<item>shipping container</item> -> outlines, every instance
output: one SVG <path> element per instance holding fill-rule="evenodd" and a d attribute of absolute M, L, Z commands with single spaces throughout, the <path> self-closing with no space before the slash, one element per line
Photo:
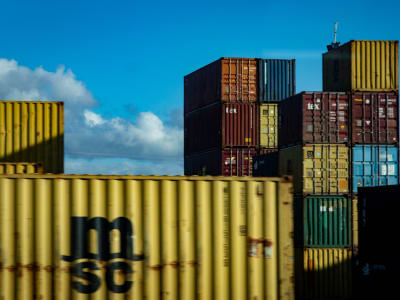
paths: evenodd
<path fill-rule="evenodd" d="M 399 142 L 399 133 L 398 129 L 399 125 L 399 98 L 398 93 L 380 93 L 364 92 L 362 93 L 352 93 L 351 100 L 351 124 L 352 136 L 351 140 L 353 144 L 379 143 L 388 144 L 394 144 Z"/>
<path fill-rule="evenodd" d="M 38 299 L 181 299 L 294 299 L 294 263 L 291 183 L 284 179 L 273 179 L 190 177 L 43 175 L 2 175 L 0 179 L 0 277 L 0 299 Z"/>
<path fill-rule="evenodd" d="M 252 148 L 239 148 L 227 148 L 223 149 L 217 148 L 207 151 L 190 155 L 185 157 L 184 162 L 185 175 L 202 175 L 225 176 L 252 176 L 252 162 L 253 158 L 257 153 L 256 149 Z"/>
<path fill-rule="evenodd" d="M 279 159 L 279 153 L 276 149 L 274 152 L 272 152 L 265 154 L 255 155 L 253 158 L 253 171 L 252 175 L 256 177 L 275 177 L 279 176 L 279 171 L 278 167 Z"/>
<path fill-rule="evenodd" d="M 348 248 L 295 248 L 296 260 L 296 299 L 320 300 L 325 299 L 332 299 L 339 300 L 350 299 L 353 294 L 352 249 Z"/>
<path fill-rule="evenodd" d="M 398 41 L 357 41 L 353 40 L 323 54 L 323 91 L 398 91 L 399 87 L 399 45 Z"/>
<path fill-rule="evenodd" d="M 278 104 L 268 103 L 270 104 L 261 104 L 259 110 L 260 119 L 259 124 L 260 122 L 260 128 L 259 132 L 260 136 L 259 145 L 265 148 L 278 148 Z"/>
<path fill-rule="evenodd" d="M 306 144 L 280 149 L 279 158 L 279 174 L 289 175 L 293 175 L 294 193 L 298 195 L 332 195 L 345 194 L 349 193 L 349 186 L 348 186 L 350 162 L 349 157 L 349 148 L 342 144 Z"/>
<path fill-rule="evenodd" d="M 346 196 L 308 196 L 306 197 L 299 197 L 294 201 L 299 201 L 302 205 L 302 209 L 295 212 L 303 216 L 303 218 L 298 218 L 299 222 L 303 221 L 304 230 L 303 234 L 304 242 L 303 246 L 311 248 L 336 248 L 351 247 L 352 243 L 352 206 L 351 199 Z M 300 223 L 298 227 L 302 227 Z"/>
<path fill-rule="evenodd" d="M 232 104 L 224 104 L 216 103 L 216 104 L 200 110 L 187 114 L 184 119 L 184 125 L 185 155 L 188 155 L 218 147 L 220 148 L 241 146 L 246 147 L 255 147 L 259 145 L 259 106 L 254 103 Z"/>
<path fill-rule="evenodd" d="M 271 102 L 280 101 L 295 94 L 296 90 L 296 67 L 294 59 L 259 59 L 258 62 L 259 90 L 259 102 Z"/>
<path fill-rule="evenodd" d="M 248 103 L 249 102 L 257 102 L 258 98 L 257 91 L 257 63 L 256 59 L 244 58 L 221 58 L 184 77 L 184 112 L 185 114 L 214 103 L 219 102 L 229 103 L 238 102 Z"/>
<path fill-rule="evenodd" d="M 20 162 L 43 163 L 44 173 L 63 173 L 64 155 L 64 107 L 63 102 L 56 102 L 18 101 L 0 101 L 0 162 Z"/>
<path fill-rule="evenodd" d="M 349 139 L 348 118 L 349 120 L 349 108 L 348 95 L 344 93 L 308 92 L 303 92 L 279 102 L 279 147 L 286 147 L 292 145 L 308 143 L 347 143 Z"/>
<path fill-rule="evenodd" d="M 353 192 L 357 193 L 359 187 L 392 185 L 399 184 L 399 149 L 397 145 L 384 145 L 376 144 L 372 145 L 368 144 L 358 145 L 352 148 L 352 178 Z"/>
<path fill-rule="evenodd" d="M 398 271 L 400 267 L 398 256 L 398 249 L 395 245 L 396 228 L 398 228 L 398 220 L 400 208 L 400 185 L 391 185 L 393 186 L 370 187 L 359 188 L 358 201 L 359 217 L 358 221 L 359 227 L 359 248 L 357 260 L 358 260 L 358 278 L 360 281 L 357 287 L 360 294 L 377 297 L 381 299 L 391 299 L 398 291 Z"/>
<path fill-rule="evenodd" d="M 43 167 L 41 163 L 35 163 L 15 162 L 0 162 L 0 174 L 43 174 Z"/>

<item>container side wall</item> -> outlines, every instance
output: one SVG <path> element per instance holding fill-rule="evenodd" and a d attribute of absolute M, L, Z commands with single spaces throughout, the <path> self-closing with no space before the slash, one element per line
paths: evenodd
<path fill-rule="evenodd" d="M 1 133 L 0 140 L 0 162 L 18 162 L 43 163 L 44 173 L 63 173 L 64 149 L 63 141 L 64 137 L 63 119 L 64 107 L 62 102 L 39 102 L 17 101 L 0 101 L 0 129 Z"/>
<path fill-rule="evenodd" d="M 292 184 L 283 179 L 265 180 L 200 177 L 175 177 L 59 176 L 33 175 L 10 176 L 0 175 L 0 245 L 1 281 L 0 298 L 20 300 L 37 298 L 44 299 L 110 299 L 231 299 L 261 298 L 294 300 L 294 261 L 292 211 Z"/>
<path fill-rule="evenodd" d="M 17 163 L 19 162 L 14 163 L 10 162 L 6 163 L 1 163 L 0 161 L 0 174 L 43 174 L 43 168 L 42 164 L 38 163 Z"/>

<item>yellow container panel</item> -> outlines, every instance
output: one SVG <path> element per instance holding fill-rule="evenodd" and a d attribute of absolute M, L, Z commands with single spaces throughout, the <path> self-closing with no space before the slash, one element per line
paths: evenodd
<path fill-rule="evenodd" d="M 278 104 L 261 104 L 260 107 L 260 146 L 266 148 L 278 148 Z"/>
<path fill-rule="evenodd" d="M 317 300 L 322 299 L 350 299 L 352 295 L 352 250 L 347 248 L 315 248 L 301 249 L 295 248 L 296 262 L 296 298 L 301 299 Z"/>
<path fill-rule="evenodd" d="M 42 300 L 61 299 L 237 299 L 294 299 L 294 269 L 292 184 L 284 179 L 267 179 L 212 177 L 173 177 L 61 175 L 0 175 L 0 298 L 20 300 L 37 298 Z"/>
<path fill-rule="evenodd" d="M 0 162 L 0 174 L 43 174 L 43 168 L 42 164 L 38 163 L 10 162 L 4 163 L 6 162 Z"/>
<path fill-rule="evenodd" d="M 398 41 L 371 41 L 355 40 L 347 43 L 336 49 L 329 51 L 323 55 L 323 81 L 324 91 L 397 91 L 399 88 L 399 46 Z"/>
<path fill-rule="evenodd" d="M 349 149 L 345 145 L 339 144 L 310 144 L 305 146 L 299 145 L 280 150 L 279 161 L 279 169 L 281 174 L 294 176 L 294 194 L 341 194 L 349 192 L 348 182 L 349 174 Z"/>
<path fill-rule="evenodd" d="M 64 106 L 62 102 L 44 102 L 22 101 L 0 101 L 0 162 L 22 162 L 39 163 L 43 164 L 43 173 L 63 173 L 64 149 L 63 141 L 64 137 Z"/>

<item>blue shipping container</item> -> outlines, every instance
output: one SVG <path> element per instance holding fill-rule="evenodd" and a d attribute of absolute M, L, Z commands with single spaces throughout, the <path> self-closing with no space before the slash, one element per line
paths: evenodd
<path fill-rule="evenodd" d="M 399 164 L 399 149 L 396 145 L 368 144 L 363 144 L 361 145 L 357 145 L 352 148 L 353 179 L 353 192 L 357 193 L 358 187 L 379 186 L 394 185 L 399 183 L 398 162 Z"/>
<path fill-rule="evenodd" d="M 259 85 L 259 102 L 271 102 L 280 101 L 289 97 L 296 93 L 295 78 L 295 60 L 281 59 L 259 59 L 258 63 Z"/>

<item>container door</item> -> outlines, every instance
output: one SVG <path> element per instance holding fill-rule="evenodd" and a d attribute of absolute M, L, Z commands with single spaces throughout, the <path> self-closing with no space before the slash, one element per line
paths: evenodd
<path fill-rule="evenodd" d="M 374 168 L 373 159 L 372 146 L 366 145 L 358 145 L 353 148 L 353 192 L 357 193 L 358 187 L 367 186 L 373 186 L 373 181 Z"/>
<path fill-rule="evenodd" d="M 383 146 L 377 145 L 375 151 L 377 154 L 379 153 L 378 159 L 375 160 L 380 162 L 377 165 L 378 170 L 377 171 L 378 176 L 375 176 L 377 182 L 374 182 L 375 186 L 393 185 L 398 184 L 398 147 Z"/>

